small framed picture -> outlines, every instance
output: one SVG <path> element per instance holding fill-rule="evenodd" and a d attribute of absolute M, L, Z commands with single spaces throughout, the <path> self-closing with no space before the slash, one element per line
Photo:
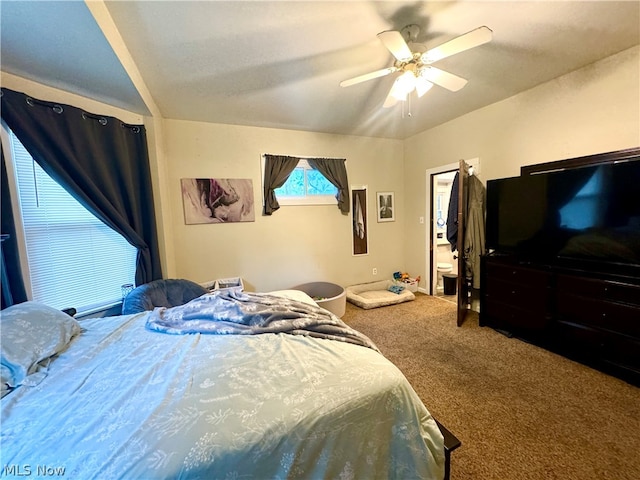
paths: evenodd
<path fill-rule="evenodd" d="M 394 192 L 377 192 L 376 199 L 377 197 L 377 222 L 391 222 L 395 221 L 395 211 Z"/>

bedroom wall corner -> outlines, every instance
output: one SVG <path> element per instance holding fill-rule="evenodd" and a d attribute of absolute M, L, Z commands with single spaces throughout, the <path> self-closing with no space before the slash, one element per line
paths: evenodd
<path fill-rule="evenodd" d="M 147 136 L 151 177 L 152 181 L 158 238 L 158 242 L 161 258 L 161 265 L 164 278 L 172 278 L 176 276 L 175 248 L 173 238 L 173 223 L 172 210 L 167 203 L 170 197 L 167 186 L 167 172 L 168 168 L 164 144 L 164 120 L 156 116 L 145 116 L 144 120 Z"/>

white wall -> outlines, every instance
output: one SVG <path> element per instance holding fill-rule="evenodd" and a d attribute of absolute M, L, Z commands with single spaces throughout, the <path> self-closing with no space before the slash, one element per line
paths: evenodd
<path fill-rule="evenodd" d="M 392 273 L 403 268 L 402 235 L 405 219 L 396 213 L 396 222 L 377 223 L 375 215 L 375 191 L 395 191 L 396 211 L 403 211 L 403 154 L 402 141 L 206 123 L 174 120 L 165 120 L 163 128 L 165 139 L 169 191 L 162 194 L 170 196 L 173 220 L 172 232 L 175 249 L 176 276 L 202 282 L 217 278 L 241 276 L 249 289 L 260 291 L 286 288 L 310 281 L 331 281 L 344 286 L 384 278 L 391 278 Z M 264 153 L 322 157 L 346 157 L 349 185 L 368 185 L 369 209 L 369 255 L 352 256 L 351 216 L 342 215 L 336 206 L 283 206 L 271 216 L 262 216 L 262 176 L 260 158 Z M 180 178 L 213 178 L 250 178 L 253 182 L 256 211 L 255 222 L 218 224 L 184 225 Z M 378 276 L 371 275 L 373 267 L 378 268 Z"/>
<path fill-rule="evenodd" d="M 521 165 L 543 162 L 632 147 L 640 145 L 640 47 L 636 47 L 503 101 L 476 111 L 404 141 L 170 120 L 163 120 L 164 172 L 153 171 L 155 192 L 162 200 L 161 237 L 166 240 L 163 250 L 164 276 L 189 278 L 201 282 L 220 277 L 241 276 L 252 291 L 286 288 L 302 282 L 327 280 L 345 285 L 387 278 L 397 269 L 425 278 L 426 224 L 419 224 L 419 216 L 427 218 L 425 190 L 427 169 L 456 162 L 460 159 L 480 158 L 482 180 L 517 175 Z M 350 184 L 369 186 L 369 255 L 353 257 L 351 253 L 351 217 L 341 215 L 336 206 L 283 207 L 271 217 L 262 216 L 260 155 L 264 153 L 346 158 Z M 256 221 L 251 223 L 204 225 L 184 225 L 179 178 L 189 177 L 252 178 L 256 203 Z M 2 85 L 47 100 L 63 102 L 98 113 L 116 116 L 129 123 L 141 123 L 146 120 L 137 115 L 2 73 Z M 375 191 L 395 191 L 396 222 L 377 223 L 375 217 Z M 378 276 L 372 276 L 372 267 L 378 268 Z M 165 177 L 165 182 L 157 182 L 160 173 Z"/>
<path fill-rule="evenodd" d="M 330 281 L 344 285 L 389 278 L 395 270 L 403 270 L 402 233 L 404 227 L 403 208 L 403 141 L 380 139 L 169 120 L 163 120 L 163 163 L 157 161 L 152 139 L 155 126 L 151 119 L 112 106 L 2 72 L 2 85 L 41 99 L 69 104 L 88 111 L 116 117 L 128 123 L 147 125 L 156 208 L 168 206 L 157 214 L 164 277 L 182 277 L 201 282 L 220 277 L 242 276 L 249 290 L 279 289 L 310 281 Z M 260 156 L 264 153 L 346 158 L 350 185 L 368 185 L 369 208 L 369 255 L 352 256 L 351 217 L 342 215 L 336 206 L 305 206 L 283 207 L 269 218 L 261 215 L 262 190 Z M 256 203 L 256 221 L 251 223 L 212 225 L 184 225 L 179 179 L 190 177 L 252 178 Z M 396 222 L 377 223 L 375 215 L 375 191 L 395 191 Z M 378 276 L 371 274 L 374 267 L 378 269 Z"/>
<path fill-rule="evenodd" d="M 470 113 L 452 121 L 409 138 L 405 142 L 404 190 L 412 194 L 405 202 L 405 220 L 404 247 L 406 268 L 424 275 L 429 224 L 419 224 L 419 216 L 430 217 L 426 209 L 426 169 L 479 157 L 481 166 L 479 177 L 483 180 L 519 175 L 521 165 L 533 164 L 640 146 L 640 47 L 634 47 L 611 57 L 502 101 Z"/>

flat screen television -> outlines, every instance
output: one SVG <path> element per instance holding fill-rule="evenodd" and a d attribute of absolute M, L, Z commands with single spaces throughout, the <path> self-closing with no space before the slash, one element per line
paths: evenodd
<path fill-rule="evenodd" d="M 606 264 L 623 264 L 640 268 L 640 159 L 628 161 L 487 181 L 486 247 L 500 253 L 515 255 L 524 260 L 548 262 L 560 262 L 568 260 Z"/>

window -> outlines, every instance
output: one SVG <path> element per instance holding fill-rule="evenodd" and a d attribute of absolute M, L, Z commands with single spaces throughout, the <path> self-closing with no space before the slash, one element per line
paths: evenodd
<path fill-rule="evenodd" d="M 121 285 L 134 282 L 136 265 L 137 249 L 131 245 L 119 234 L 99 220 L 41 169 L 14 134 L 10 131 L 9 136 L 23 226 L 28 272 L 24 272 L 25 283 L 30 284 L 32 299 L 60 309 L 74 306 L 81 314 L 106 307 L 121 301 Z"/>
<path fill-rule="evenodd" d="M 567 229 L 584 230 L 595 227 L 598 227 L 606 206 L 606 197 L 604 190 L 604 182 L 602 169 L 598 168 L 591 177 L 570 201 L 566 205 L 559 209 L 560 217 L 560 226 Z"/>
<path fill-rule="evenodd" d="M 338 189 L 318 171 L 312 168 L 306 160 L 302 158 L 283 186 L 274 190 L 278 202 L 283 205 L 337 204 L 336 196 Z"/>

